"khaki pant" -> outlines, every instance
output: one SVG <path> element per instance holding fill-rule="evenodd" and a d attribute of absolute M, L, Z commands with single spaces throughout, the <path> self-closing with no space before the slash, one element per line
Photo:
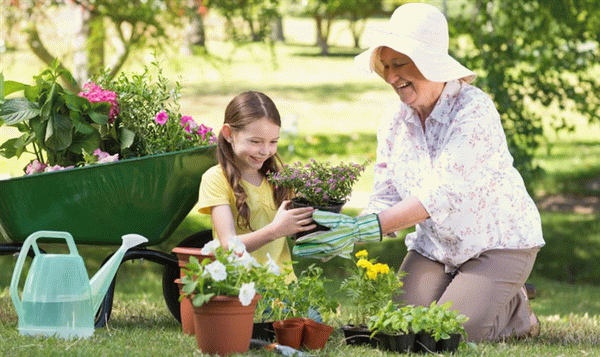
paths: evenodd
<path fill-rule="evenodd" d="M 419 306 L 428 306 L 434 300 L 441 304 L 449 301 L 453 302 L 451 309 L 457 310 L 470 319 L 464 325 L 469 341 L 496 340 L 510 336 L 525 336 L 531 327 L 529 302 L 521 289 L 529 276 L 539 248 L 521 250 L 501 249 L 483 252 L 479 257 L 468 260 L 454 273 L 450 274 L 445 273 L 443 264 L 429 259 L 414 251 L 409 251 L 399 269 L 408 273 L 403 279 L 405 293 L 398 298 L 407 304 Z"/>

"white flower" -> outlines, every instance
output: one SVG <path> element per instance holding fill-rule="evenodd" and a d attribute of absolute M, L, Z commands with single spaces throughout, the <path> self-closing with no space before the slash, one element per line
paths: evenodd
<path fill-rule="evenodd" d="M 276 262 L 272 259 L 269 253 L 267 253 L 267 256 L 268 260 L 266 264 L 267 268 L 269 273 L 271 273 L 275 275 L 280 275 L 280 269 Z"/>
<path fill-rule="evenodd" d="M 211 278 L 215 281 L 221 281 L 225 280 L 227 276 L 226 267 L 222 263 L 217 260 L 207 265 L 206 264 L 205 270 L 210 274 Z"/>
<path fill-rule="evenodd" d="M 214 254 L 216 250 L 220 245 L 219 241 L 217 240 L 212 240 L 204 245 L 200 252 L 203 255 L 214 255 Z"/>
<path fill-rule="evenodd" d="M 250 304 L 256 293 L 255 288 L 255 284 L 256 283 L 252 282 L 251 283 L 247 283 L 242 285 L 240 289 L 239 295 L 239 299 L 241 303 L 243 306 L 247 306 Z"/>
<path fill-rule="evenodd" d="M 236 236 L 229 238 L 229 249 L 233 251 L 235 255 L 240 256 L 241 256 L 246 252 L 246 248 L 244 243 Z"/>
<path fill-rule="evenodd" d="M 236 266 L 242 266 L 248 269 L 254 266 L 258 268 L 259 265 L 255 258 L 250 255 L 247 251 L 244 251 L 242 255 L 238 257 L 237 255 L 233 255 L 229 257 L 231 263 L 235 265 Z"/>

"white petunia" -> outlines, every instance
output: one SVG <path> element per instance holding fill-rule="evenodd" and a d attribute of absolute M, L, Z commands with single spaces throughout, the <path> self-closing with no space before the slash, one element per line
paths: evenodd
<path fill-rule="evenodd" d="M 203 255 L 214 255 L 215 252 L 218 247 L 220 247 L 220 244 L 218 240 L 212 240 L 204 245 L 200 252 Z"/>
<path fill-rule="evenodd" d="M 252 282 L 251 283 L 243 284 L 240 289 L 239 295 L 239 299 L 242 305 L 244 306 L 248 306 L 252 301 L 256 293 L 255 288 L 255 284 L 256 283 Z"/>
<path fill-rule="evenodd" d="M 217 260 L 207 265 L 206 264 L 205 270 L 210 274 L 211 278 L 215 281 L 222 281 L 226 279 L 227 277 L 226 267 L 222 263 Z"/>
<path fill-rule="evenodd" d="M 234 253 L 234 254 L 238 256 L 242 256 L 246 251 L 246 247 L 244 243 L 236 236 L 229 238 L 229 249 L 231 249 Z"/>
<path fill-rule="evenodd" d="M 266 264 L 268 271 L 269 272 L 275 275 L 280 275 L 280 268 L 277 264 L 271 257 L 269 253 L 267 253 L 267 256 L 268 260 Z"/>
<path fill-rule="evenodd" d="M 236 266 L 240 266 L 244 267 L 248 269 L 252 267 L 258 267 L 259 265 L 255 258 L 250 255 L 246 250 L 240 257 L 234 256 L 230 257 L 232 263 Z"/>

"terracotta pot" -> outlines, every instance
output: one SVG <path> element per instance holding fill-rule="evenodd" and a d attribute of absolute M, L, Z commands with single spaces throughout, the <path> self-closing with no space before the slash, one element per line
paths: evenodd
<path fill-rule="evenodd" d="M 180 309 L 181 323 L 183 332 L 189 335 L 194 335 L 194 314 L 192 301 L 190 296 L 187 296 L 180 301 Z M 179 294 L 183 295 L 182 289 L 183 285 L 180 279 L 176 279 L 175 282 L 179 288 Z"/>
<path fill-rule="evenodd" d="M 292 208 L 313 207 L 320 210 L 325 211 L 336 213 L 340 213 L 345 203 L 346 202 L 339 203 L 335 203 L 330 205 L 324 206 L 315 206 L 310 204 L 304 200 L 298 198 L 294 198 L 290 201 L 292 202 L 291 206 Z M 311 230 L 297 233 L 291 237 L 295 240 L 305 235 L 316 232 L 321 231 L 328 231 L 329 229 L 328 227 L 321 225 L 317 223 L 317 227 Z"/>
<path fill-rule="evenodd" d="M 281 320 L 273 323 L 273 328 L 274 328 L 277 341 L 280 345 L 288 346 L 297 349 L 301 348 L 304 328 L 304 322 L 296 320 Z"/>
<path fill-rule="evenodd" d="M 304 319 L 304 333 L 302 341 L 302 345 L 309 349 L 320 349 L 324 348 L 329 337 L 334 329 L 333 327 L 310 319 Z"/>
<path fill-rule="evenodd" d="M 180 270 L 185 267 L 185 266 L 189 261 L 189 256 L 195 256 L 201 262 L 205 257 L 212 260 L 216 259 L 211 255 L 204 255 L 200 253 L 201 249 L 202 248 L 175 247 L 171 251 L 176 254 L 178 259 L 178 263 Z M 183 277 L 183 273 L 180 273 L 180 277 Z"/>
<path fill-rule="evenodd" d="M 194 327 L 198 348 L 204 353 L 225 356 L 236 353 L 243 353 L 248 351 L 252 334 L 254 313 L 257 301 L 262 296 L 256 295 L 249 306 L 242 305 L 237 296 L 215 296 L 207 303 L 199 307 L 194 307 Z"/>

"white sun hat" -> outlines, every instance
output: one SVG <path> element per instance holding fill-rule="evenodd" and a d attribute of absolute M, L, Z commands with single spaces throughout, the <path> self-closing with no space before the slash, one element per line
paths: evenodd
<path fill-rule="evenodd" d="M 448 26 L 446 19 L 442 13 L 434 6 L 422 3 L 411 3 L 400 6 L 396 9 L 383 29 L 374 34 L 372 42 L 368 50 L 355 57 L 355 65 L 360 69 L 370 72 L 374 71 L 383 78 L 383 68 L 379 57 L 382 46 L 388 47 L 409 57 L 426 79 L 435 82 L 444 82 L 461 79 L 469 83 L 475 79 L 476 74 L 462 65 L 448 54 L 449 43 Z"/>

